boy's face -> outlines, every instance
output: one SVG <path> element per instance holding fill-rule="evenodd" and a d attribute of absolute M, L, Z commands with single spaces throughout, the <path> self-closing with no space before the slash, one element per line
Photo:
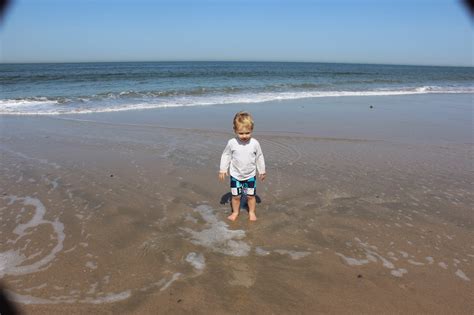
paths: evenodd
<path fill-rule="evenodd" d="M 238 125 L 235 130 L 234 130 L 239 140 L 243 142 L 248 142 L 250 139 L 252 135 L 252 131 L 253 131 L 250 127 L 246 126 L 240 126 Z"/>

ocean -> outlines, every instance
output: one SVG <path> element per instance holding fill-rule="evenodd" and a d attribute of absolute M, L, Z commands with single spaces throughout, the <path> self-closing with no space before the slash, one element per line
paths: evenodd
<path fill-rule="evenodd" d="M 0 114 L 27 115 L 49 115 L 97 113 L 157 108 L 242 103 L 252 103 L 282 100 L 323 97 L 392 95 L 442 93 L 474 93 L 474 69 L 467 67 L 449 67 L 316 63 L 250 62 L 117 62 L 111 63 L 8 64 L 0 64 Z"/>

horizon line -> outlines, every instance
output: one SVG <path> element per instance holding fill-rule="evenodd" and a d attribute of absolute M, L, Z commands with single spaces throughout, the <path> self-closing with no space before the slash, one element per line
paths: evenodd
<path fill-rule="evenodd" d="M 103 63 L 174 63 L 172 62 L 181 63 L 188 62 L 217 63 L 221 62 L 236 63 L 301 63 L 324 64 L 342 64 L 365 65 L 395 66 L 408 66 L 431 67 L 450 67 L 469 68 L 473 68 L 474 65 L 444 65 L 422 64 L 412 64 L 390 63 L 377 63 L 355 62 L 343 62 L 321 61 L 288 61 L 280 60 L 276 61 L 268 60 L 127 60 L 105 61 L 98 60 L 96 61 L 20 61 L 6 62 L 0 61 L 0 64 L 6 65 L 23 64 L 70 64 Z"/>

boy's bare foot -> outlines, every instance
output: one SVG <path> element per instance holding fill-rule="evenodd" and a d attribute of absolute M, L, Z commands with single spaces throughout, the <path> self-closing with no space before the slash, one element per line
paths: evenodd
<path fill-rule="evenodd" d="M 249 220 L 252 221 L 256 221 L 257 219 L 256 215 L 254 214 L 256 213 L 250 212 L 249 213 Z"/>
<path fill-rule="evenodd" d="M 234 221 L 236 220 L 239 214 L 240 213 L 236 213 L 234 212 L 226 218 L 230 219 L 228 220 Z"/>

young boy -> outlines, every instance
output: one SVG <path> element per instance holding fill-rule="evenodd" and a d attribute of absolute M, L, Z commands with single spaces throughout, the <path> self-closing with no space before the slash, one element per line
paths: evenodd
<path fill-rule="evenodd" d="M 263 181 L 266 175 L 264 157 L 259 143 L 256 139 L 252 138 L 254 123 L 252 116 L 246 112 L 240 112 L 235 115 L 233 122 L 233 127 L 236 137 L 229 140 L 221 157 L 219 178 L 222 182 L 227 174 L 230 165 L 230 184 L 232 196 L 232 214 L 227 218 L 232 221 L 235 221 L 239 214 L 240 208 L 240 198 L 244 188 L 247 192 L 247 201 L 249 209 L 249 220 L 252 221 L 258 220 L 255 213 L 256 207 L 256 201 L 255 197 L 256 189 L 256 174 L 258 169 L 259 179 Z"/>

